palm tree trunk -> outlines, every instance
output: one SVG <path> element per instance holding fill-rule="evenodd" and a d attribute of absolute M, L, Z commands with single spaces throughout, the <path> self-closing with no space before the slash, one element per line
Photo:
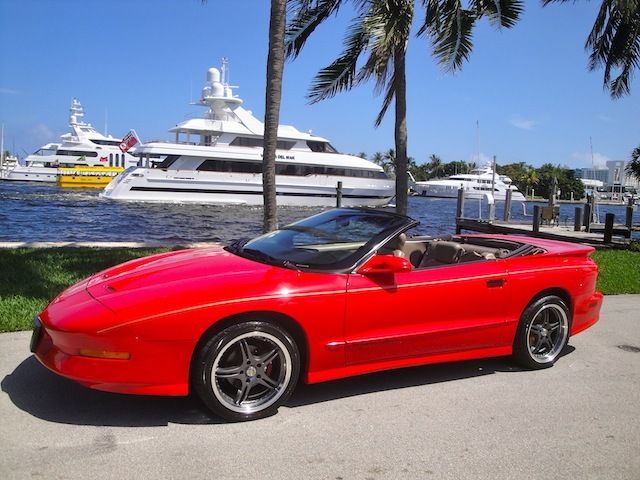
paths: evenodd
<path fill-rule="evenodd" d="M 263 198 L 264 202 L 263 229 L 265 233 L 277 229 L 278 225 L 277 218 L 276 186 L 275 177 L 275 162 L 277 142 L 277 132 L 279 120 L 284 62 L 284 40 L 286 16 L 286 0 L 271 0 L 271 6 L 269 36 L 269 46 L 267 66 L 267 82 L 265 104 L 265 109 L 263 163 Z"/>
<path fill-rule="evenodd" d="M 403 215 L 407 215 L 407 203 L 408 181 L 407 169 L 408 165 L 407 152 L 407 140 L 406 98 L 405 55 L 405 45 L 401 45 L 395 47 L 394 56 L 394 65 L 395 111 L 395 131 L 396 163 L 395 167 L 396 177 L 396 212 Z"/>

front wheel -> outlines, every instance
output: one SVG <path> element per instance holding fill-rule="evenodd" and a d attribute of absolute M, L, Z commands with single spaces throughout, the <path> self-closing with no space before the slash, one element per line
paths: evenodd
<path fill-rule="evenodd" d="M 513 354 L 516 361 L 527 368 L 536 369 L 546 368 L 553 365 L 568 342 L 570 321 L 569 309 L 561 298 L 553 295 L 549 295 L 541 298 L 529 305 L 522 314 L 513 345 Z"/>
<path fill-rule="evenodd" d="M 258 321 L 243 323 L 231 326 L 220 332 L 207 341 L 197 355 L 194 371 L 193 381 L 195 390 L 203 401 L 214 413 L 227 420 L 236 421 L 254 420 L 274 414 L 278 408 L 291 394 L 297 382 L 300 366 L 299 352 L 295 342 L 288 332 L 273 324 Z"/>

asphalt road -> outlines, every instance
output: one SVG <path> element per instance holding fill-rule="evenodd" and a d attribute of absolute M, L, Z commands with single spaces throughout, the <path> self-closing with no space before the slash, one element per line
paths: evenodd
<path fill-rule="evenodd" d="M 0 478 L 113 479 L 205 478 L 210 479 L 475 479 L 640 479 L 640 295 L 606 297 L 600 323 L 575 338 L 554 367 L 543 371 L 522 371 L 505 358 L 406 369 L 299 388 L 290 401 L 274 417 L 250 423 L 224 424 L 209 416 L 196 400 L 185 398 L 132 397 L 91 391 L 46 371 L 28 352 L 28 333 L 0 334 Z"/>

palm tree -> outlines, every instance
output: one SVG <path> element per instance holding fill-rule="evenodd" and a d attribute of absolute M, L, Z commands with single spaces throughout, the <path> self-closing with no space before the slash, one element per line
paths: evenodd
<path fill-rule="evenodd" d="M 286 6 L 287 0 L 271 0 L 270 24 L 269 29 L 269 41 L 266 80 L 264 138 L 263 161 L 263 199 L 264 203 L 263 218 L 263 229 L 265 233 L 278 228 L 275 176 L 275 163 L 282 85 L 282 79 L 284 67 L 284 43 L 286 20 Z"/>
<path fill-rule="evenodd" d="M 278 228 L 277 215 L 277 201 L 275 179 L 275 160 L 277 144 L 277 131 L 279 123 L 279 117 L 282 87 L 282 79 L 284 67 L 284 53 L 285 49 L 284 42 L 286 22 L 286 8 L 287 0 L 271 0 L 268 56 L 266 78 L 264 134 L 263 163 L 263 230 L 265 234 Z M 204 5 L 208 0 L 201 0 Z"/>
<path fill-rule="evenodd" d="M 395 153 L 394 149 L 391 149 L 384 153 L 378 152 L 374 153 L 371 159 L 371 161 L 382 167 L 387 175 L 395 175 L 394 171 Z"/>
<path fill-rule="evenodd" d="M 631 160 L 627 165 L 625 169 L 628 174 L 634 177 L 640 182 L 640 145 L 634 149 L 631 155 Z"/>
<path fill-rule="evenodd" d="M 536 169 L 531 166 L 527 166 L 522 176 L 519 180 L 525 188 L 525 197 L 528 196 L 530 188 L 534 188 L 539 182 L 540 178 Z"/>
<path fill-rule="evenodd" d="M 440 157 L 435 154 L 429 155 L 429 161 L 428 165 L 429 171 L 429 178 L 438 178 L 438 172 L 442 169 L 443 163 Z"/>
<path fill-rule="evenodd" d="M 590 50 L 589 69 L 593 71 L 600 67 L 604 67 L 603 87 L 608 90 L 614 99 L 630 93 L 630 85 L 633 69 L 640 69 L 640 0 L 603 0 L 591 31 L 585 43 L 585 49 Z M 550 3 L 565 2 L 569 0 L 542 0 L 545 6 Z M 620 72 L 615 79 L 611 81 L 612 71 Z"/>
<path fill-rule="evenodd" d="M 355 0 L 356 16 L 345 39 L 345 51 L 332 63 L 319 71 L 311 87 L 309 97 L 312 103 L 328 98 L 374 78 L 376 82 L 376 91 L 385 93 L 381 109 L 375 121 L 375 127 L 379 126 L 391 103 L 395 99 L 395 131 L 396 211 L 406 215 L 408 182 L 405 58 L 413 19 L 415 0 Z M 475 21 L 486 15 L 494 25 L 510 28 L 515 24 L 522 10 L 522 0 L 469 0 L 469 8 L 465 9 L 459 0 L 421 0 L 425 13 L 425 18 L 419 29 L 418 36 L 429 36 L 433 44 L 433 53 L 445 70 L 452 72 L 458 70 L 469 56 L 472 47 L 471 36 Z M 290 0 L 296 4 L 297 10 L 287 29 L 287 55 L 296 57 L 317 26 L 337 11 L 346 0 Z M 360 67 L 358 62 L 363 54 L 366 58 Z"/>

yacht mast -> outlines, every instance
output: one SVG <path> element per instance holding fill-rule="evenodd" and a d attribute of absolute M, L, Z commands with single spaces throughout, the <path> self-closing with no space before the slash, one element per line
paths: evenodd
<path fill-rule="evenodd" d="M 3 123 L 1 127 L 0 144 L 0 172 L 4 171 L 3 170 L 5 158 L 4 157 L 4 125 Z"/>

